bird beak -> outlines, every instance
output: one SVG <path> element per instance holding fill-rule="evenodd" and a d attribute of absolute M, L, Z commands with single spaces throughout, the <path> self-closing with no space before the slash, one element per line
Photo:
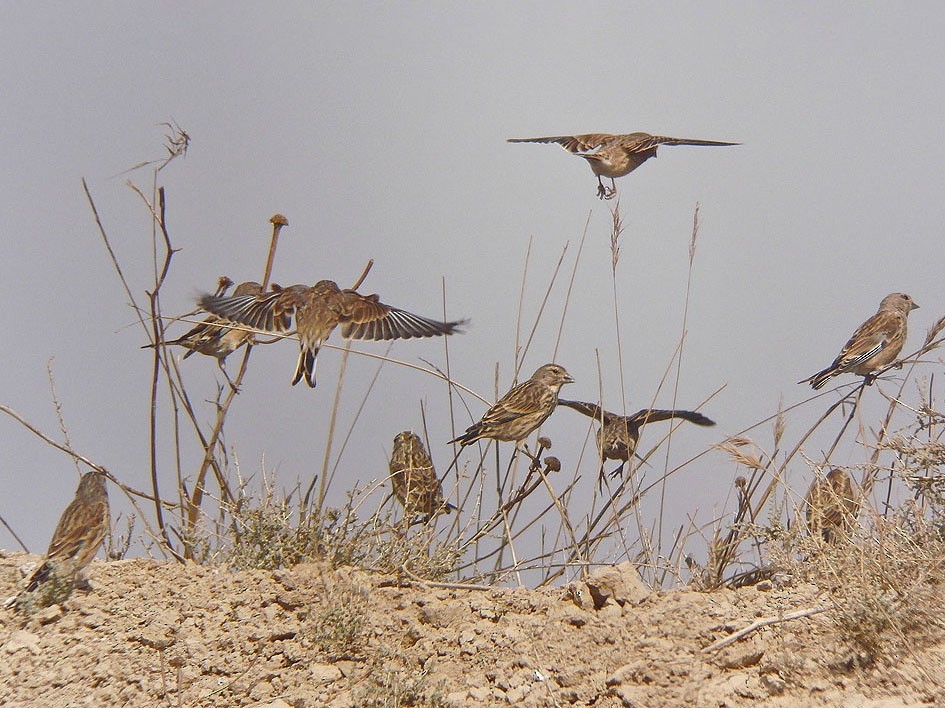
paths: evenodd
<path fill-rule="evenodd" d="M 918 309 L 919 307 L 919 305 L 917 303 L 913 302 L 911 308 L 910 308 L 911 310 Z"/>
<path fill-rule="evenodd" d="M 566 379 L 565 377 L 564 383 L 571 383 L 575 382 L 575 380 L 570 374 L 566 374 Z"/>

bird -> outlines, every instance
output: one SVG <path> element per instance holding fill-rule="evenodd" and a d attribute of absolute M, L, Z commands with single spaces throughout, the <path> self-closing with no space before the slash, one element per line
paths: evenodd
<path fill-rule="evenodd" d="M 560 388 L 565 384 L 574 382 L 572 376 L 559 364 L 545 364 L 537 369 L 530 379 L 513 387 L 490 408 L 479 421 L 471 426 L 463 434 L 448 442 L 459 443 L 462 448 L 482 438 L 488 438 L 500 441 L 521 441 L 540 426 L 553 412 L 557 404 Z"/>
<path fill-rule="evenodd" d="M 636 449 L 640 434 L 640 428 L 647 423 L 676 419 L 684 420 L 702 426 L 714 426 L 716 422 L 701 414 L 686 410 L 643 409 L 629 416 L 623 416 L 608 412 L 595 404 L 579 401 L 559 399 L 558 404 L 575 410 L 601 423 L 597 436 L 599 448 L 603 459 L 619 460 L 625 463 L 632 457 Z M 615 473 L 623 468 L 622 464 Z"/>
<path fill-rule="evenodd" d="M 27 581 L 25 592 L 32 593 L 51 581 L 57 580 L 67 585 L 67 596 L 77 580 L 81 582 L 84 569 L 88 566 L 102 545 L 110 527 L 110 515 L 105 472 L 92 470 L 82 476 L 74 498 L 66 508 L 60 518 L 42 563 L 35 569 Z"/>
<path fill-rule="evenodd" d="M 216 358 L 221 371 L 229 378 L 225 369 L 225 360 L 232 353 L 251 340 L 253 333 L 244 329 L 234 328 L 224 319 L 215 315 L 211 315 L 180 337 L 165 343 L 169 345 L 179 345 L 189 349 L 182 358 L 185 359 L 196 353 L 202 354 Z M 262 285 L 254 280 L 239 284 L 234 291 L 232 296 L 257 295 L 263 293 Z M 218 290 L 214 297 L 222 297 L 226 292 Z M 276 291 L 279 286 L 273 286 Z"/>
<path fill-rule="evenodd" d="M 815 477 L 805 497 L 804 504 L 808 529 L 812 535 L 820 535 L 823 540 L 829 543 L 837 542 L 850 536 L 859 510 L 858 496 L 849 473 L 842 468 L 834 468 L 829 471 L 825 477 Z"/>
<path fill-rule="evenodd" d="M 457 507 L 444 501 L 441 484 L 437 476 L 432 460 L 419 436 L 411 431 L 403 431 L 394 438 L 392 454 L 389 462 L 390 476 L 394 496 L 404 508 L 404 517 L 412 519 L 420 517 L 424 522 L 435 515 L 452 512 Z"/>
<path fill-rule="evenodd" d="M 342 289 L 332 280 L 322 280 L 312 285 L 295 285 L 279 289 L 275 292 L 252 295 L 217 296 L 206 293 L 197 300 L 202 308 L 225 319 L 271 333 L 281 333 L 291 329 L 293 318 L 300 342 L 300 351 L 292 386 L 303 379 L 313 389 L 316 385 L 315 369 L 319 348 L 340 323 L 344 339 L 385 340 L 451 335 L 467 320 L 442 322 L 419 316 L 380 302 L 377 294 L 363 295 L 351 289 Z"/>
<path fill-rule="evenodd" d="M 809 383 L 815 390 L 820 388 L 835 376 L 849 372 L 865 377 L 865 383 L 872 384 L 873 374 L 894 361 L 903 347 L 907 334 L 907 319 L 910 312 L 919 307 L 908 294 L 900 293 L 892 293 L 884 297 L 877 312 L 863 323 L 845 344 L 836 358 L 828 367 L 798 383 Z"/>
<path fill-rule="evenodd" d="M 526 138 L 511 138 L 506 141 L 512 143 L 557 143 L 569 152 L 585 159 L 598 179 L 599 185 L 597 194 L 600 199 L 612 199 L 616 194 L 615 178 L 625 176 L 649 159 L 657 156 L 658 145 L 727 146 L 741 145 L 734 142 L 725 142 L 656 136 L 641 131 L 628 134 L 616 135 L 597 133 L 568 136 L 557 136 Z M 605 187 L 601 177 L 611 178 L 611 188 Z"/>

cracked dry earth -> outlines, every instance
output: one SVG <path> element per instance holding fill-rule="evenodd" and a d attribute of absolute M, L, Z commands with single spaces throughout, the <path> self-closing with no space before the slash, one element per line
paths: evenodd
<path fill-rule="evenodd" d="M 908 657 L 889 658 L 868 668 L 850 668 L 828 612 L 775 623 L 721 649 L 705 652 L 707 647 L 755 621 L 816 607 L 824 601 L 812 585 L 771 585 L 705 593 L 683 590 L 648 592 L 629 564 L 601 569 L 585 582 L 549 589 L 436 587 L 426 583 L 345 568 L 333 570 L 315 564 L 275 571 L 244 571 L 134 559 L 108 563 L 95 560 L 89 571 L 94 589 L 27 617 L 0 609 L 0 706 L 297 706 L 640 706 L 945 706 L 945 645 L 917 646 Z M 20 567 L 37 558 L 23 554 L 0 554 L 0 598 L 14 594 Z"/>

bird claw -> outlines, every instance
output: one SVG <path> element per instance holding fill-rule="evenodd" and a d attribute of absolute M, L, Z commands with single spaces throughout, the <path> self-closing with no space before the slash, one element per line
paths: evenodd
<path fill-rule="evenodd" d="M 600 184 L 598 188 L 598 195 L 599 199 L 604 200 L 608 200 L 613 199 L 616 195 L 618 191 L 614 188 L 610 188 L 603 186 L 605 185 Z"/>

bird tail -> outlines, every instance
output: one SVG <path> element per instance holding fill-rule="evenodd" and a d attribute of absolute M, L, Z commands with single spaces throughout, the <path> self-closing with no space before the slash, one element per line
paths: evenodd
<path fill-rule="evenodd" d="M 317 347 L 310 349 L 308 347 L 302 346 L 300 350 L 297 366 L 294 376 L 291 383 L 293 386 L 297 384 L 304 378 L 308 386 L 312 388 L 316 388 L 316 369 L 318 349 Z"/>
<path fill-rule="evenodd" d="M 829 380 L 840 373 L 832 364 L 831 366 L 805 379 L 798 382 L 798 384 L 809 383 L 814 390 L 817 390 L 824 386 Z"/>
<path fill-rule="evenodd" d="M 449 444 L 458 443 L 462 446 L 468 445 L 480 438 L 481 426 L 477 424 L 472 426 L 463 434 L 449 441 Z"/>
<path fill-rule="evenodd" d="M 33 592 L 42 584 L 49 580 L 53 573 L 54 569 L 53 565 L 50 561 L 46 561 L 34 571 L 29 580 L 26 587 L 26 592 Z"/>

